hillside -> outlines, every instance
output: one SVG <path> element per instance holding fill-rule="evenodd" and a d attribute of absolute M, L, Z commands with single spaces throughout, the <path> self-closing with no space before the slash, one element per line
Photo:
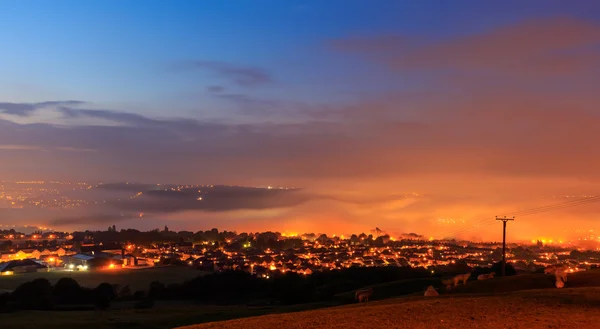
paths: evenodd
<path fill-rule="evenodd" d="M 570 277 L 567 289 L 555 289 L 546 275 L 527 275 L 480 282 L 470 282 L 466 287 L 458 289 L 452 293 L 433 298 L 414 296 L 376 301 L 365 304 L 354 304 L 298 313 L 278 314 L 184 327 L 186 329 L 223 328 L 337 328 L 460 328 L 464 329 L 473 328 L 576 328 L 580 329 L 597 328 L 600 321 L 600 273 L 577 273 Z"/>
<path fill-rule="evenodd" d="M 448 328 L 525 328 L 529 329 L 566 328 L 590 329 L 597 328 L 600 321 L 600 288 L 576 288 L 572 289 L 536 290 L 492 296 L 468 296 L 450 295 L 433 298 L 414 297 L 338 307 L 305 312 L 271 315 L 184 327 L 185 329 L 236 328 L 409 328 L 413 329 Z"/>

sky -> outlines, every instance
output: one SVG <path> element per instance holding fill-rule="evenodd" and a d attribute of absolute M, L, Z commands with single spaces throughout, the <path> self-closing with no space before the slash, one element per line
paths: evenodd
<path fill-rule="evenodd" d="M 279 230 L 312 231 L 367 230 L 375 225 L 392 232 L 418 232 L 434 236 L 458 231 L 456 227 L 439 227 L 443 219 L 460 219 L 469 225 L 501 214 L 553 203 L 557 196 L 599 194 L 600 136 L 600 3 L 596 1 L 387 1 L 332 0 L 328 1 L 132 1 L 29 1 L 5 0 L 0 7 L 0 180 L 51 179 L 287 186 L 300 187 L 318 196 L 295 206 L 217 213 L 178 212 L 161 217 L 187 229 L 216 224 L 232 229 L 270 228 Z M 565 231 L 595 228 L 597 206 L 588 206 L 535 216 L 514 223 L 513 238 L 566 235 Z M 491 225 L 468 232 L 469 237 L 497 238 L 499 227 Z M 403 197 L 414 192 L 420 197 Z"/>

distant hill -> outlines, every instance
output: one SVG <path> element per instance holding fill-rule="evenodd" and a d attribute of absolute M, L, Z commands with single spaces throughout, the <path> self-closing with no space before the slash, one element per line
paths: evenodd
<path fill-rule="evenodd" d="M 469 282 L 466 287 L 457 289 L 451 293 L 433 297 L 412 296 L 343 306 L 303 312 L 270 315 L 183 327 L 187 329 L 222 328 L 345 328 L 409 328 L 413 329 L 448 328 L 525 328 L 529 329 L 548 328 L 570 328 L 587 329 L 597 328 L 600 320 L 600 271 L 572 274 L 565 289 L 553 288 L 551 278 L 543 275 L 526 275 L 479 282 Z M 384 289 L 383 285 L 374 288 Z"/>

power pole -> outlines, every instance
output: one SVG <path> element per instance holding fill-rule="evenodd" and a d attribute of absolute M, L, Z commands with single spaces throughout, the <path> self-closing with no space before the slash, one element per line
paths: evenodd
<path fill-rule="evenodd" d="M 503 223 L 503 240 L 502 257 L 501 276 L 505 276 L 506 274 L 506 227 L 507 221 L 512 221 L 515 219 L 514 215 L 512 218 L 508 218 L 505 216 L 501 218 L 496 216 L 496 220 L 501 220 Z"/>

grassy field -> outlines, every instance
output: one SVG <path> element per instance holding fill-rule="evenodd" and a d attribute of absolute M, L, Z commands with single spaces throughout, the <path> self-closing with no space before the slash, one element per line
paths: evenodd
<path fill-rule="evenodd" d="M 129 328 L 140 329 L 164 329 L 193 324 L 257 316 L 268 314 L 288 313 L 323 308 L 332 305 L 328 304 L 309 304 L 290 306 L 271 306 L 267 307 L 203 305 L 188 301 L 158 301 L 153 309 L 143 310 L 136 310 L 125 303 L 113 303 L 110 310 L 104 311 L 23 311 L 0 315 L 2 322 L 1 329 L 43 328 L 48 329 L 69 329 L 73 328 L 100 329 Z"/>
<path fill-rule="evenodd" d="M 439 297 L 407 297 L 297 313 L 270 315 L 190 326 L 184 329 L 273 328 L 405 328 L 416 329 L 455 328 L 468 329 L 483 328 L 487 329 L 504 328 L 525 328 L 530 329 L 567 328 L 590 329 L 597 328 L 600 320 L 600 288 L 570 288 L 568 289 L 553 289 L 533 290 L 484 296 L 454 295 L 443 295 Z"/>
<path fill-rule="evenodd" d="M 524 290 L 554 288 L 554 277 L 549 275 L 541 274 L 525 274 L 521 275 L 503 278 L 496 278 L 484 281 L 478 281 L 476 280 L 468 281 L 467 285 L 461 285 L 448 291 L 442 286 L 440 278 L 429 278 L 393 281 L 371 286 L 373 289 L 373 300 L 380 300 L 398 296 L 417 295 L 422 295 L 425 289 L 430 285 L 434 286 L 442 294 L 486 294 L 511 292 Z M 566 287 L 591 287 L 600 286 L 600 271 L 599 269 L 569 275 Z M 336 296 L 337 299 L 346 303 L 354 300 L 354 291 L 350 291 Z"/>
<path fill-rule="evenodd" d="M 156 268 L 134 269 L 120 269 L 82 272 L 74 271 L 75 272 L 62 271 L 40 272 L 17 274 L 10 276 L 0 276 L 0 290 L 13 290 L 21 284 L 28 281 L 38 278 L 46 278 L 54 285 L 60 278 L 67 277 L 75 279 L 81 286 L 93 288 L 104 282 L 123 286 L 128 284 L 133 291 L 138 290 L 147 290 L 151 281 L 159 281 L 166 284 L 175 283 L 181 283 L 186 280 L 196 277 L 205 273 L 189 267 L 158 267 Z"/>
<path fill-rule="evenodd" d="M 251 318 L 203 324 L 186 327 L 186 329 L 229 328 L 245 327 L 252 328 L 390 328 L 522 328 L 532 329 L 543 328 L 567 328 L 588 329 L 597 328 L 600 320 L 600 270 L 570 274 L 565 289 L 555 289 L 552 276 L 540 274 L 523 275 L 505 278 L 497 278 L 485 281 L 470 281 L 465 285 L 449 291 L 440 290 L 440 297 L 421 297 L 427 285 L 439 286 L 439 279 L 402 280 L 373 286 L 375 301 L 367 304 L 353 304 L 292 314 L 269 315 Z M 336 299 L 347 302 L 353 298 L 353 292 L 338 295 Z M 401 295 L 405 297 L 390 298 Z"/>
<path fill-rule="evenodd" d="M 331 302 L 286 306 L 210 306 L 187 301 L 183 302 L 159 301 L 152 310 L 134 310 L 129 303 L 113 303 L 109 311 L 25 311 L 1 315 L 3 328 L 37 328 L 60 329 L 85 327 L 91 329 L 128 328 L 163 329 L 196 324 L 193 328 L 377 328 L 476 328 L 575 328 L 579 329 L 596 328 L 600 320 L 600 271 L 571 274 L 564 290 L 554 288 L 550 276 L 538 275 L 524 275 L 478 282 L 473 281 L 448 293 L 442 292 L 440 297 L 422 298 L 422 290 L 437 279 L 403 280 L 373 286 L 377 301 L 359 305 L 354 302 L 352 292 L 340 295 Z M 166 269 L 157 269 L 164 277 L 172 273 Z M 353 304 L 339 306 L 348 302 Z"/>

